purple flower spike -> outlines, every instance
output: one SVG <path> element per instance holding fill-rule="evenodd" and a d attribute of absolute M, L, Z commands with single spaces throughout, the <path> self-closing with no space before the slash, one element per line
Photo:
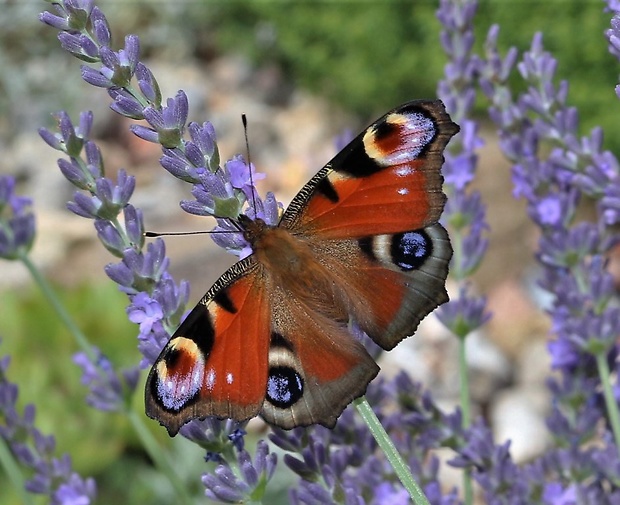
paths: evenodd
<path fill-rule="evenodd" d="M 136 66 L 135 73 L 141 91 L 151 105 L 157 108 L 161 107 L 162 96 L 159 86 L 153 74 L 143 63 L 138 62 Z"/>
<path fill-rule="evenodd" d="M 127 204 L 123 209 L 123 214 L 126 234 L 131 246 L 136 249 L 142 249 L 145 241 L 143 216 L 141 210 L 136 208 L 132 204 Z"/>
<path fill-rule="evenodd" d="M 28 254 L 34 241 L 35 233 L 35 218 L 30 208 L 31 200 L 15 194 L 15 179 L 10 176 L 0 176 L 0 258 L 14 260 Z"/>
<path fill-rule="evenodd" d="M 65 454 L 58 458 L 54 456 L 55 444 L 54 437 L 43 435 L 35 426 L 35 409 L 33 405 L 26 405 L 22 415 L 17 411 L 18 389 L 16 385 L 8 381 L 7 376 L 9 356 L 0 358 L 0 435 L 16 461 L 27 469 L 32 474 L 25 483 L 25 490 L 31 493 L 45 495 L 49 503 L 57 504 L 76 503 L 88 505 L 95 499 L 96 489 L 94 479 L 84 479 L 72 471 L 70 457 Z"/>
<path fill-rule="evenodd" d="M 100 70 L 85 65 L 81 67 L 81 75 L 83 80 L 92 86 L 104 88 L 109 88 L 113 86 L 112 82 L 107 74 Z"/>
<path fill-rule="evenodd" d="M 219 464 L 213 473 L 203 475 L 202 480 L 206 488 L 205 495 L 211 499 L 227 502 L 240 502 L 248 500 L 250 496 L 254 500 L 261 500 L 266 484 L 271 478 L 275 470 L 277 460 L 275 454 L 269 452 L 267 444 L 263 441 L 258 441 L 257 449 L 253 463 L 249 454 L 245 450 L 240 451 L 238 462 L 241 473 L 237 476 L 228 465 Z"/>
<path fill-rule="evenodd" d="M 111 31 L 107 20 L 105 16 L 101 10 L 96 6 L 94 6 L 91 13 L 91 22 L 93 26 L 94 30 L 94 36 L 98 45 L 103 46 L 109 46 L 111 41 Z"/>
<path fill-rule="evenodd" d="M 97 231 L 98 237 L 104 247 L 115 256 L 122 257 L 125 244 L 123 237 L 114 225 L 108 221 L 101 219 L 95 219 L 95 228 Z"/>
<path fill-rule="evenodd" d="M 198 165 L 199 168 L 192 164 L 186 155 L 177 149 L 172 150 L 163 148 L 163 155 L 160 160 L 161 165 L 176 178 L 194 184 L 198 183 L 200 180 L 198 175 L 204 171 L 204 167 Z"/>
<path fill-rule="evenodd" d="M 191 122 L 188 128 L 192 141 L 187 143 L 187 148 L 190 149 L 194 146 L 200 154 L 203 160 L 197 157 L 191 160 L 196 167 L 205 166 L 209 171 L 214 172 L 219 168 L 220 159 L 218 150 L 215 130 L 210 122 L 205 122 L 201 125 L 197 123 Z"/>
<path fill-rule="evenodd" d="M 58 36 L 62 47 L 80 60 L 93 63 L 99 60 L 99 48 L 94 44 L 90 38 L 84 35 L 65 32 L 61 32 Z"/>
<path fill-rule="evenodd" d="M 74 200 L 67 203 L 67 209 L 79 216 L 86 218 L 94 219 L 98 217 L 99 210 L 102 208 L 102 201 L 96 196 L 89 197 L 79 191 L 74 194 Z"/>
<path fill-rule="evenodd" d="M 81 352 L 74 355 L 73 361 L 81 368 L 83 373 L 81 381 L 83 385 L 89 386 L 90 392 L 86 401 L 92 406 L 103 411 L 120 411 L 124 408 L 123 385 L 120 379 L 116 374 L 110 361 L 98 350 L 96 350 L 97 357 L 96 362 L 92 362 L 86 354 Z"/>
<path fill-rule="evenodd" d="M 469 290 L 467 286 L 461 287 L 458 299 L 442 306 L 438 310 L 437 315 L 441 322 L 456 335 L 463 338 L 483 325 L 490 319 L 491 314 L 485 310 L 486 304 L 486 298 L 482 297 L 473 297 L 468 292 Z"/>
<path fill-rule="evenodd" d="M 111 50 L 108 46 L 103 45 L 100 49 L 100 55 L 103 65 L 99 71 L 102 76 L 108 79 L 109 83 L 106 87 L 114 87 L 123 88 L 128 86 L 132 79 L 138 62 L 139 54 L 139 38 L 133 35 L 128 35 L 125 40 L 125 48 L 115 52 Z"/>
<path fill-rule="evenodd" d="M 169 276 L 164 276 L 153 292 L 153 298 L 159 301 L 162 307 L 165 317 L 176 327 L 180 321 L 185 307 L 188 301 L 189 296 L 190 286 L 187 281 L 181 281 L 178 286 Z"/>

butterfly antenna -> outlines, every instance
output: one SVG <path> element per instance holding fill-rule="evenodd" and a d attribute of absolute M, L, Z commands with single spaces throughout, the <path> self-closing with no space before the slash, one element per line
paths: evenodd
<path fill-rule="evenodd" d="M 242 122 L 244 130 L 244 134 L 246 146 L 247 157 L 248 161 L 249 175 L 252 198 L 252 204 L 254 211 L 254 217 L 257 218 L 257 211 L 255 191 L 251 166 L 251 160 L 249 143 L 248 136 L 248 127 L 246 113 L 242 113 Z"/>
<path fill-rule="evenodd" d="M 145 231 L 143 235 L 147 238 L 152 238 L 164 236 L 183 236 L 196 235 L 209 234 L 232 233 L 237 233 L 233 230 L 212 230 L 206 231 L 197 231 L 175 232 L 159 232 Z M 235 224 L 234 221 L 231 223 Z"/>

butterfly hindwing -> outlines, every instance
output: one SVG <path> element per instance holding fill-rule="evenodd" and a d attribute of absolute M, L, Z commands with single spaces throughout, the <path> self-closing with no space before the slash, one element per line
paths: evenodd
<path fill-rule="evenodd" d="M 445 229 L 439 223 L 422 229 L 390 234 L 367 236 L 356 239 L 346 239 L 316 242 L 313 246 L 322 262 L 341 287 L 344 297 L 348 299 L 349 313 L 356 324 L 384 349 L 390 350 L 404 338 L 413 334 L 420 321 L 435 308 L 448 300 L 445 285 L 452 249 Z"/>
<path fill-rule="evenodd" d="M 343 409 L 355 398 L 364 394 L 367 384 L 378 374 L 379 368 L 360 343 L 352 338 L 348 332 L 345 324 L 336 322 L 297 300 L 287 298 L 284 291 L 273 297 L 280 302 L 273 305 L 274 325 L 269 353 L 269 374 L 267 392 L 261 415 L 269 423 L 288 429 L 318 423 L 332 428 Z"/>
<path fill-rule="evenodd" d="M 267 380 L 270 321 L 268 292 L 263 288 L 263 269 L 249 257 L 230 268 L 216 283 L 186 318 L 163 350 L 152 369 L 147 380 L 146 395 L 146 413 L 166 426 L 171 435 L 176 434 L 181 426 L 191 419 L 208 416 L 226 417 L 243 420 L 257 415 L 263 402 Z"/>

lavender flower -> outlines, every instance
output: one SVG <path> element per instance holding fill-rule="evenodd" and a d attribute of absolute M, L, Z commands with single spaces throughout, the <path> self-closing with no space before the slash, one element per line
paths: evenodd
<path fill-rule="evenodd" d="M 237 503 L 249 500 L 260 501 L 264 494 L 267 483 L 274 474 L 277 459 L 275 454 L 270 452 L 267 444 L 263 441 L 258 441 L 254 462 L 246 450 L 239 449 L 238 458 L 238 471 L 234 472 L 228 464 L 219 464 L 213 473 L 203 474 L 202 481 L 206 488 L 206 497 L 224 503 Z"/>
<path fill-rule="evenodd" d="M 32 404 L 26 405 L 22 415 L 17 411 L 18 386 L 8 381 L 7 372 L 10 360 L 7 355 L 0 360 L 0 443 L 6 443 L 14 457 L 24 469 L 29 471 L 30 476 L 25 483 L 25 490 L 31 493 L 45 495 L 53 505 L 88 504 L 92 503 L 96 495 L 96 487 L 93 478 L 84 479 L 72 470 L 70 457 L 65 454 L 59 458 L 55 457 L 55 437 L 43 435 L 34 425 L 35 417 L 35 408 Z"/>
<path fill-rule="evenodd" d="M 513 50 L 504 61 L 499 55 L 496 46 L 498 31 L 494 27 L 487 40 L 488 64 L 482 73 L 481 86 L 492 103 L 489 113 L 500 129 L 501 146 L 513 165 L 514 194 L 526 198 L 529 216 L 542 229 L 538 257 L 543 268 L 541 285 L 554 296 L 550 312 L 556 337 L 549 347 L 554 365 L 560 372 L 559 378 L 548 381 L 555 401 L 547 423 L 560 449 L 548 452 L 542 463 L 557 475 L 558 481 L 544 487 L 544 503 L 564 503 L 573 498 L 580 503 L 601 503 L 608 485 L 606 478 L 593 470 L 593 461 L 601 457 L 586 446 L 600 439 L 600 432 L 594 428 L 604 422 L 615 435 L 616 445 L 619 435 L 617 407 L 609 383 L 609 363 L 615 363 L 619 316 L 617 302 L 613 296 L 613 283 L 603 256 L 617 240 L 609 226 L 614 221 L 613 199 L 603 200 L 604 195 L 614 195 L 620 180 L 617 161 L 612 154 L 601 150 L 601 130 L 595 128 L 588 137 L 577 137 L 578 113 L 566 104 L 568 84 L 563 82 L 556 86 L 553 82 L 557 62 L 543 48 L 540 34 L 535 36 L 531 47 L 517 67 L 529 87 L 519 96 L 513 99 L 506 83 L 507 73 L 497 71 L 514 65 Z M 577 211 L 585 201 L 593 201 L 598 212 L 595 221 L 583 221 Z M 553 147 L 546 159 L 539 149 L 544 142 Z M 605 431 L 602 439 L 611 443 L 610 431 Z M 618 458 L 617 447 L 612 453 Z"/>
<path fill-rule="evenodd" d="M 31 201 L 28 197 L 18 196 L 15 192 L 15 179 L 10 176 L 0 176 L 0 258 L 11 260 L 21 258 L 27 255 L 33 244 L 35 233 L 35 219 L 30 209 Z"/>
<path fill-rule="evenodd" d="M 464 281 L 478 268 L 488 245 L 488 240 L 482 237 L 488 226 L 485 219 L 485 209 L 477 191 L 468 191 L 468 187 L 475 175 L 477 160 L 476 150 L 482 146 L 482 140 L 478 134 L 478 124 L 467 118 L 473 107 L 475 96 L 474 79 L 479 71 L 480 60 L 472 54 L 473 42 L 472 22 L 477 6 L 476 1 L 454 2 L 446 0 L 441 3 L 436 15 L 444 27 L 441 37 L 442 44 L 451 61 L 446 65 L 445 78 L 438 84 L 438 94 L 456 122 L 460 124 L 461 131 L 446 153 L 443 168 L 448 199 L 443 218 L 450 228 L 455 253 L 452 261 L 451 272 L 459 284 L 459 298 L 441 306 L 437 313 L 441 321 L 461 339 L 488 320 L 490 316 L 484 312 L 485 299 L 470 295 L 470 285 Z M 473 320 L 470 306 L 475 307 L 474 311 L 480 313 Z"/>
<path fill-rule="evenodd" d="M 102 411 L 121 411 L 127 407 L 132 393 L 135 389 L 139 378 L 139 371 L 136 367 L 117 374 L 110 360 L 99 351 L 95 350 L 98 355 L 96 362 L 91 361 L 89 356 L 82 352 L 75 354 L 73 360 L 83 370 L 82 383 L 91 389 L 87 399 L 88 404 Z"/>
<path fill-rule="evenodd" d="M 377 450 L 377 443 L 351 407 L 344 411 L 335 428 L 331 430 L 318 426 L 305 429 L 300 427 L 290 431 L 275 429 L 269 438 L 273 443 L 289 453 L 284 456 L 284 463 L 300 477 L 299 485 L 289 491 L 289 498 L 292 503 L 390 503 L 388 496 L 393 500 L 403 499 L 408 495 L 396 479 L 392 468 Z M 403 372 L 391 381 L 375 380 L 368 386 L 367 397 L 400 453 L 410 465 L 414 475 L 428 494 L 432 504 L 442 504 L 459 503 L 456 490 L 443 494 L 437 478 L 439 463 L 431 451 L 439 447 L 455 444 L 462 434 L 459 415 L 446 416 L 433 403 L 429 396 L 423 393 L 420 385 L 414 382 Z M 389 415 L 385 414 L 387 405 L 396 406 Z"/>
<path fill-rule="evenodd" d="M 189 213 L 229 219 L 238 217 L 247 201 L 251 204 L 244 212 L 258 212 L 265 208 L 266 217 L 277 216 L 278 204 L 270 194 L 264 203 L 251 187 L 254 181 L 263 178 L 262 174 L 256 174 L 238 156 L 220 167 L 214 129 L 209 123 L 186 125 L 188 114 L 188 100 L 184 92 L 180 91 L 163 105 L 159 87 L 153 74 L 139 59 L 139 38 L 134 35 L 126 36 L 124 48 L 118 51 L 111 50 L 108 22 L 102 12 L 90 2 L 81 3 L 65 0 L 55 7 L 58 14 L 44 13 L 40 16 L 41 21 L 60 30 L 59 38 L 63 47 L 76 57 L 96 66 L 82 65 L 82 76 L 86 82 L 106 89 L 113 100 L 112 109 L 129 118 L 146 120 L 149 126 L 131 125 L 130 130 L 142 139 L 160 144 L 163 151 L 161 163 L 172 175 L 194 185 L 192 192 L 195 200 L 181 202 L 181 207 Z M 247 244 L 239 240 L 238 233 L 215 233 L 217 243 L 232 253 L 242 256 L 247 255 Z M 92 214 L 97 208 L 98 201 L 87 202 L 80 196 L 86 214 Z M 186 131 L 191 135 L 189 141 L 183 137 Z M 228 230 L 217 228 L 218 232 Z M 73 206 L 82 207 L 79 203 Z"/>
<path fill-rule="evenodd" d="M 600 151 L 599 133 L 594 130 L 589 138 L 576 139 L 577 111 L 565 105 L 567 83 L 561 83 L 556 89 L 552 83 L 556 61 L 543 50 L 541 36 L 536 36 L 529 51 L 518 66 L 522 76 L 531 86 L 516 102 L 496 101 L 491 110 L 492 116 L 498 121 L 507 155 L 515 163 L 514 174 L 518 194 L 527 198 L 529 215 L 542 229 L 539 257 L 545 268 L 542 285 L 557 296 L 551 313 L 558 338 L 568 340 L 567 344 L 555 345 L 551 349 L 563 350 L 575 345 L 586 353 L 597 354 L 609 352 L 615 344 L 617 309 L 611 302 L 612 281 L 602 256 L 614 241 L 608 226 L 609 217 L 608 210 L 599 205 L 598 223 L 578 222 L 577 208 L 580 201 L 588 198 L 600 201 L 602 195 L 612 187 L 617 187 L 620 174 L 617 163 L 610 153 Z M 491 98 L 506 96 L 505 91 L 496 90 L 501 79 L 490 71 L 483 81 L 483 86 Z M 545 140 L 556 145 L 547 159 L 542 159 L 537 146 Z M 495 38 L 488 40 L 489 48 L 494 48 Z"/>

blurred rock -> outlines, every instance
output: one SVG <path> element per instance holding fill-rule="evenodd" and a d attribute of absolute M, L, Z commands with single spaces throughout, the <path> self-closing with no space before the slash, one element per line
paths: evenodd
<path fill-rule="evenodd" d="M 548 407 L 550 398 L 548 393 L 543 387 L 524 386 L 500 392 L 492 404 L 490 412 L 490 421 L 493 427 L 495 439 L 499 444 L 507 440 L 511 441 L 511 454 L 515 462 L 522 463 L 542 454 L 550 441 L 550 436 L 544 420 L 544 415 Z"/>

